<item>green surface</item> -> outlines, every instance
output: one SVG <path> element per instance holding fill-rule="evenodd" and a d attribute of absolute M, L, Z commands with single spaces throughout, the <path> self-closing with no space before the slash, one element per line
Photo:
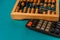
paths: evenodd
<path fill-rule="evenodd" d="M 16 1 L 17 0 L 0 0 L 0 40 L 60 40 L 60 38 L 58 38 L 44 34 L 33 31 L 27 28 L 26 28 L 25 24 L 26 26 L 27 20 L 18 21 L 16 20 L 12 20 L 10 14 L 14 5 Z"/>

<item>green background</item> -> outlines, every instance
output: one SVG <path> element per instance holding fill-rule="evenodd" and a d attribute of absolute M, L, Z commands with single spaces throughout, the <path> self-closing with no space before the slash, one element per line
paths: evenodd
<path fill-rule="evenodd" d="M 31 29 L 26 28 L 26 26 L 25 26 L 28 20 L 23 20 L 19 21 L 15 20 L 12 20 L 10 14 L 12 10 L 12 8 L 13 8 L 16 1 L 17 0 L 0 0 L 0 40 L 60 40 L 60 38 L 58 38 L 44 34 L 30 30 Z"/>

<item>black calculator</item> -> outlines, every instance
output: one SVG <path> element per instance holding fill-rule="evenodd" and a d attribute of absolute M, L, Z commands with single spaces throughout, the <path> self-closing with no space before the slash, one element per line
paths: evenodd
<path fill-rule="evenodd" d="M 58 37 L 60 37 L 60 21 L 58 22 L 52 22 L 43 20 L 31 19 L 33 20 L 29 20 L 26 25 L 28 28 L 36 31 L 48 34 Z"/>

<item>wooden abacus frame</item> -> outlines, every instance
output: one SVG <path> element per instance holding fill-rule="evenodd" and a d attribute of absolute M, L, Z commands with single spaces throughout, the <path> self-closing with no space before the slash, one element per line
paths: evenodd
<path fill-rule="evenodd" d="M 59 21 L 59 0 L 56 0 L 56 15 L 52 14 L 36 14 L 30 13 L 32 14 L 29 13 L 25 14 L 27 13 L 23 13 L 15 12 L 15 10 L 20 0 L 17 0 L 17 1 L 12 11 L 11 15 L 12 19 L 20 20 L 25 19 L 41 19 L 51 21 Z"/>

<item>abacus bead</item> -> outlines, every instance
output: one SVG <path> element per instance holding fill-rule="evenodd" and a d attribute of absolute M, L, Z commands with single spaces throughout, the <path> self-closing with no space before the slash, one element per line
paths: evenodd
<path fill-rule="evenodd" d="M 52 3 L 51 8 L 54 8 L 54 5 Z"/>
<path fill-rule="evenodd" d="M 36 13 L 38 13 L 38 7 L 35 12 Z"/>
<path fill-rule="evenodd" d="M 22 13 L 22 10 L 19 10 L 20 13 Z"/>
<path fill-rule="evenodd" d="M 34 13 L 34 8 L 32 8 L 31 11 L 31 13 Z"/>
<path fill-rule="evenodd" d="M 31 9 L 32 8 L 28 8 L 28 13 L 30 13 Z"/>
<path fill-rule="evenodd" d="M 45 10 L 43 13 L 44 14 L 46 14 Z"/>
<path fill-rule="evenodd" d="M 24 13 L 26 13 L 26 9 L 27 10 L 25 6 L 24 8 Z"/>
<path fill-rule="evenodd" d="M 48 6 L 46 5 L 48 4 L 44 4 L 44 7 Z"/>
<path fill-rule="evenodd" d="M 24 6 L 25 6 L 25 3 L 23 1 L 21 5 Z"/>

